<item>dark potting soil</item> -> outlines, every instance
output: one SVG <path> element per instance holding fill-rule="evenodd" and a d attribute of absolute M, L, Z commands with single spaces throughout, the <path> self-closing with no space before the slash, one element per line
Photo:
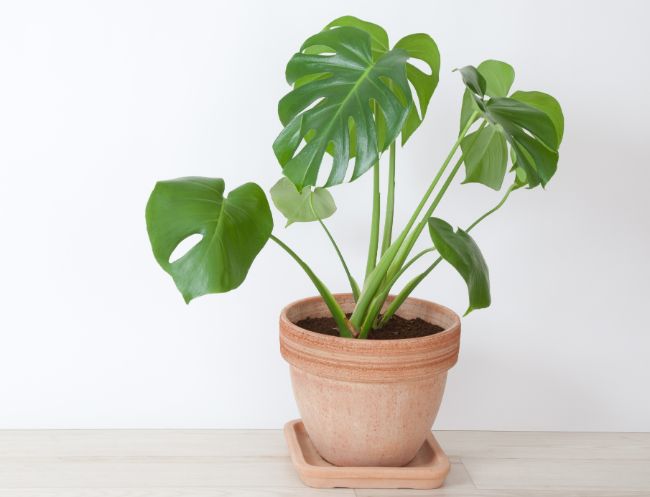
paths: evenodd
<path fill-rule="evenodd" d="M 418 318 L 412 319 L 407 319 L 394 315 L 381 329 L 372 329 L 368 335 L 368 339 L 373 340 L 387 340 L 413 338 L 422 337 L 435 334 L 445 330 L 441 327 Z M 297 326 L 317 333 L 334 336 L 339 336 L 339 332 L 336 323 L 332 317 L 325 317 L 315 318 L 309 317 L 295 323 Z"/>

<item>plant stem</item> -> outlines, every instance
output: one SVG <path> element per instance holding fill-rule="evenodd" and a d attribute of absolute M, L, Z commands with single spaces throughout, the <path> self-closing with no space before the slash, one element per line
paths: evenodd
<path fill-rule="evenodd" d="M 345 314 L 336 300 L 330 291 L 321 280 L 317 277 L 313 271 L 294 251 L 278 238 L 271 234 L 270 238 L 290 255 L 300 266 L 308 276 L 316 287 L 331 313 L 339 329 L 341 336 L 351 338 L 357 335 L 351 326 Z"/>
<path fill-rule="evenodd" d="M 379 324 L 381 328 L 394 314 L 405 300 L 412 292 L 419 283 L 443 260 L 440 256 L 437 260 L 423 272 L 408 282 L 391 303 L 390 303 Z M 513 184 L 508 189 L 503 197 L 496 206 L 477 218 L 473 223 L 471 223 L 465 231 L 468 232 L 470 231 L 485 219 L 500 209 L 504 204 L 512 192 L 519 187 Z M 420 257 L 424 251 L 416 255 L 413 259 Z M 412 260 L 404 266 L 407 267 L 414 260 Z"/>
<path fill-rule="evenodd" d="M 443 260 L 439 257 L 423 272 L 411 280 L 410 280 L 389 305 L 378 326 L 381 327 L 385 325 L 395 313 L 420 282 L 425 279 L 432 270 Z"/>
<path fill-rule="evenodd" d="M 403 244 L 388 272 L 389 277 L 400 269 L 406 258 L 415 244 L 421 233 L 428 223 L 428 219 L 432 214 L 439 204 L 463 162 L 463 156 L 461 155 L 448 176 L 445 182 L 421 220 L 413 231 L 409 236 L 405 244 Z M 461 133 L 455 147 L 452 150 L 453 153 L 457 149 L 472 123 L 473 123 L 472 117 Z M 485 120 L 478 129 L 480 130 L 486 125 Z M 450 163 L 447 160 L 446 164 Z"/>
<path fill-rule="evenodd" d="M 379 240 L 380 218 L 380 176 L 379 161 L 373 167 L 373 199 L 370 236 L 367 260 L 364 282 L 365 282 L 370 274 L 376 266 Z"/>
<path fill-rule="evenodd" d="M 389 156 L 388 182 L 386 202 L 386 208 L 384 224 L 382 246 L 381 254 L 383 255 L 391 244 L 392 238 L 392 232 L 394 215 L 395 191 L 395 173 L 396 151 L 396 143 L 394 142 L 390 145 Z"/>
<path fill-rule="evenodd" d="M 461 141 L 469 130 L 475 117 L 480 113 L 475 111 L 470 118 L 457 139 L 452 148 L 410 219 L 398 238 L 394 241 L 382 256 L 374 269 L 371 273 L 366 275 L 364 282 L 364 287 L 351 318 L 350 321 L 356 329 L 360 328 L 365 319 L 367 310 L 376 294 L 399 253 L 403 243 L 412 227 L 425 205 L 459 146 Z M 408 255 L 408 252 L 397 257 L 402 260 L 398 266 L 402 264 Z"/>
<path fill-rule="evenodd" d="M 512 191 L 516 190 L 519 187 L 514 184 L 509 187 L 504 196 L 498 204 L 494 207 L 475 220 L 465 231 L 468 232 L 470 231 L 477 225 L 486 218 L 501 208 L 504 204 L 508 198 Z"/>
<path fill-rule="evenodd" d="M 317 219 L 324 230 L 332 244 L 336 252 L 346 274 L 352 291 L 355 302 L 358 300 L 360 291 L 359 287 L 356 281 L 352 275 L 346 262 L 336 242 L 331 234 L 329 230 L 321 219 Z"/>

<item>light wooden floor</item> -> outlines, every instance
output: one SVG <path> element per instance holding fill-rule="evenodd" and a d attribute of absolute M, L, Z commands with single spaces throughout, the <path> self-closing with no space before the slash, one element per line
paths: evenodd
<path fill-rule="evenodd" d="M 281 431 L 269 430 L 226 431 L 218 430 L 116 430 L 80 431 L 0 431 L 0 497 L 209 497 L 224 496 L 285 497 L 339 496 L 379 497 L 398 496 L 583 497 L 650 496 L 650 433 L 620 433 L 442 432 L 435 435 L 452 460 L 452 469 L 444 488 L 435 491 L 383 490 L 315 490 L 304 487 L 296 476 L 289 460 Z"/>

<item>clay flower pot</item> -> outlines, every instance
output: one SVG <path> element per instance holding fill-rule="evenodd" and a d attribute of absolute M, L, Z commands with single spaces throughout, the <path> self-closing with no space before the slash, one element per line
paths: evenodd
<path fill-rule="evenodd" d="M 460 336 L 460 319 L 453 311 L 440 305 L 415 298 L 406 299 L 398 314 L 407 319 L 420 318 L 443 327 L 444 331 L 421 338 L 393 340 L 358 340 L 323 335 L 300 328 L 294 324 L 304 318 L 330 316 L 329 311 L 319 296 L 294 302 L 283 309 L 280 316 L 280 344 L 282 356 L 289 363 L 294 393 L 305 428 L 316 449 L 324 459 L 337 466 L 401 466 L 409 463 L 422 445 L 431 429 L 440 405 L 446 381 L 447 372 L 457 361 Z M 350 294 L 336 295 L 345 312 L 351 312 L 355 302 Z"/>

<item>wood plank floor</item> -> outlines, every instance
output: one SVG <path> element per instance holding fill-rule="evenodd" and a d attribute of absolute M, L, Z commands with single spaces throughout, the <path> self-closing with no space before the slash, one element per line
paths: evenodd
<path fill-rule="evenodd" d="M 429 491 L 340 489 L 318 490 L 304 487 L 291 467 L 281 430 L 37 430 L 33 431 L 0 431 L 0 497 L 200 497 L 249 496 L 253 497 L 328 496 L 388 497 L 392 496 L 521 497 L 650 497 L 650 433 L 589 433 L 436 431 L 436 436 L 452 461 L 452 470 L 443 488 Z"/>

